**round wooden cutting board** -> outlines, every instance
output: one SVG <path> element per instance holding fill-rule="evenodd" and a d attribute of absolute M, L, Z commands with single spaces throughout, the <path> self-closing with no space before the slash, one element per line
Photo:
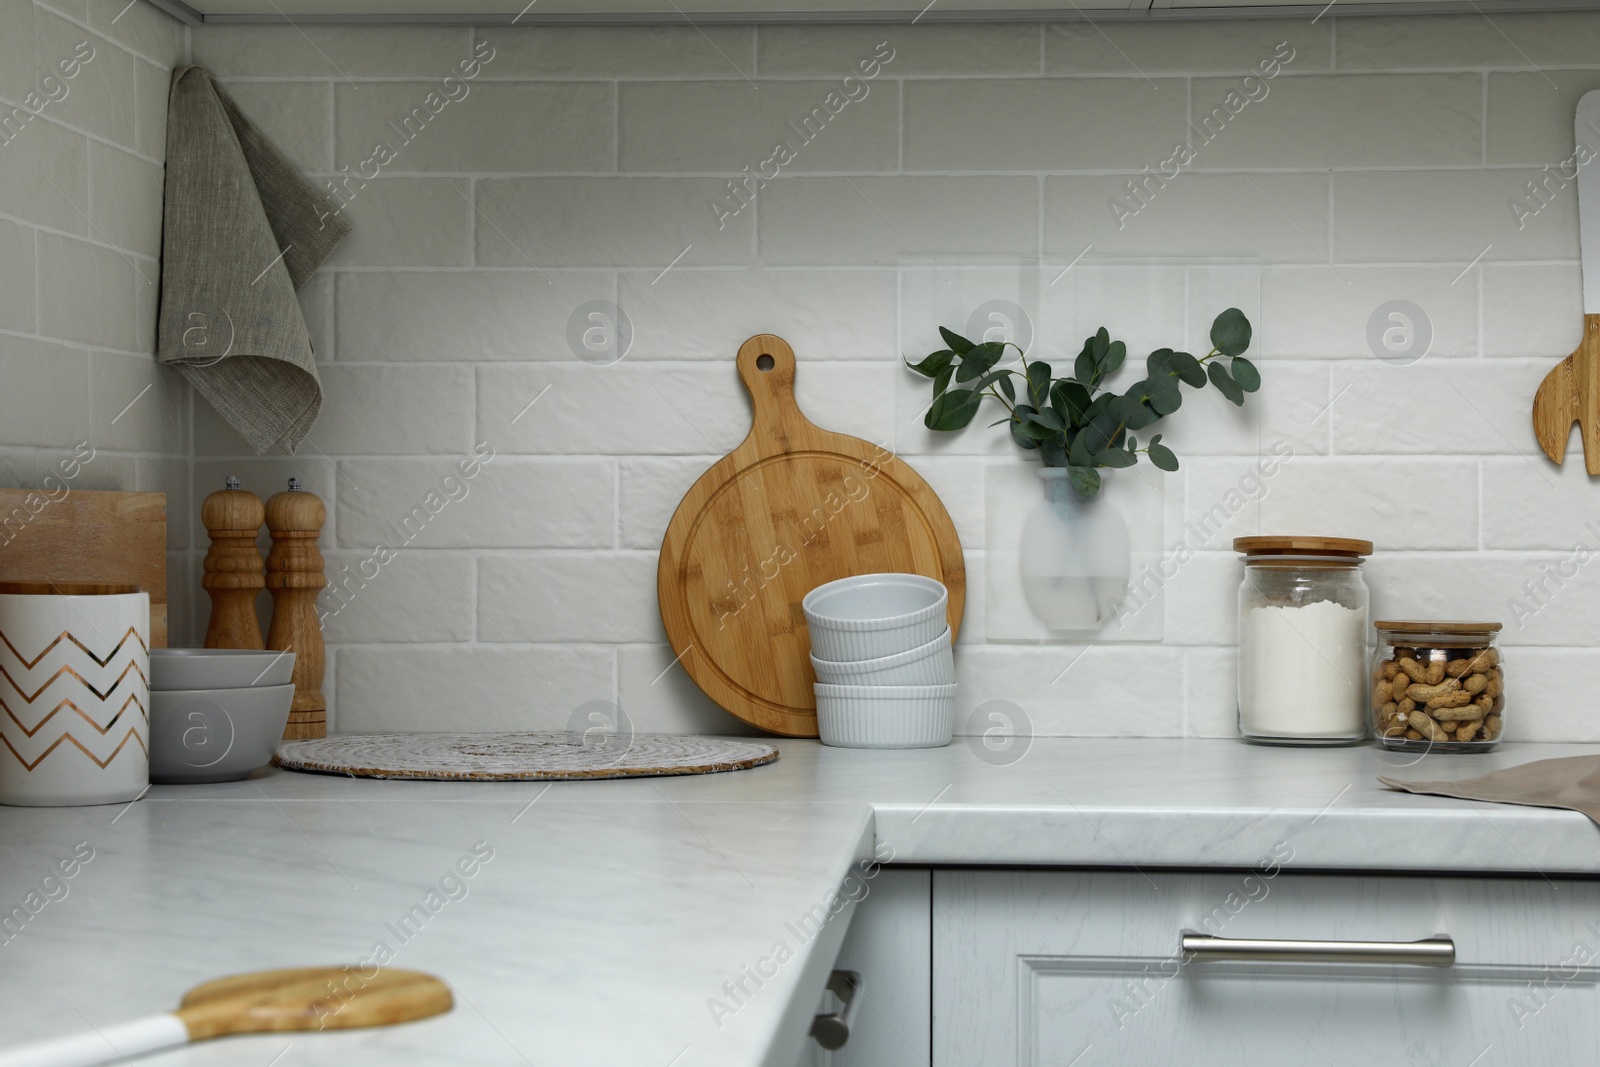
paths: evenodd
<path fill-rule="evenodd" d="M 748 339 L 739 349 L 736 366 L 753 403 L 753 426 L 740 446 L 705 472 L 687 492 L 665 531 L 658 568 L 658 596 L 665 630 L 684 670 L 718 704 L 745 722 L 781 735 L 811 737 L 817 734 L 809 637 L 800 601 L 814 587 L 842 577 L 879 572 L 916 572 L 942 581 L 949 590 L 948 620 L 953 636 L 959 628 L 965 599 L 965 570 L 958 535 L 942 503 L 919 475 L 891 452 L 860 439 L 823 430 L 806 419 L 794 400 L 795 354 L 778 336 L 763 334 Z"/>

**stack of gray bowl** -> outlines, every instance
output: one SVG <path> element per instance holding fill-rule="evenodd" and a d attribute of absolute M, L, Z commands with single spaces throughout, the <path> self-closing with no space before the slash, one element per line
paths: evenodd
<path fill-rule="evenodd" d="M 150 780 L 161 785 L 239 780 L 271 762 L 288 720 L 295 689 L 292 680 L 295 654 L 272 650 L 184 649 L 151 649 Z"/>
<path fill-rule="evenodd" d="M 915 748 L 944 746 L 952 740 L 956 689 L 950 631 L 947 623 L 948 589 L 938 581 L 918 574 L 884 573 L 848 577 L 814 588 L 801 602 L 811 638 L 811 660 L 818 680 L 815 688 L 819 734 L 824 745 L 861 748 Z"/>

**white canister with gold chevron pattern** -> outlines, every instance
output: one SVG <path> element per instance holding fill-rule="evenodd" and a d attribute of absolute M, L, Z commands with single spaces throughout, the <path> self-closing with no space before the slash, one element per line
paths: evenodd
<path fill-rule="evenodd" d="M 0 582 L 0 804 L 36 806 L 108 804 L 134 800 L 147 788 L 149 765 L 149 596 L 131 586 Z"/>

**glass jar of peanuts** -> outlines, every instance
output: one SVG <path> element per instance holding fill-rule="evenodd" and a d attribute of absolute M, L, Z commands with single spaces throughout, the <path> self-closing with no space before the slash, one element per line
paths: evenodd
<path fill-rule="evenodd" d="M 1503 730 L 1504 680 L 1497 640 L 1500 622 L 1378 621 L 1371 705 L 1375 735 L 1386 748 L 1454 752 L 1485 751 L 1497 744 Z"/>

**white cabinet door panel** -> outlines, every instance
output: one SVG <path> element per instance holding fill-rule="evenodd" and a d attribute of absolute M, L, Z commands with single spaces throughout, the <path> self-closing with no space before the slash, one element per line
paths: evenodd
<path fill-rule="evenodd" d="M 1600 883 L 1560 880 L 1324 876 L 1285 873 L 1274 868 L 1240 874 L 1007 871 L 936 871 L 934 898 L 934 1063 L 941 1067 L 1018 1065 L 1166 1067 L 1307 1067 L 1412 1065 L 1438 1067 L 1600 1063 Z M 1378 965 L 1183 961 L 1178 942 L 1183 930 L 1231 938 L 1408 941 L 1444 934 L 1457 944 L 1457 962 L 1449 968 Z"/>

